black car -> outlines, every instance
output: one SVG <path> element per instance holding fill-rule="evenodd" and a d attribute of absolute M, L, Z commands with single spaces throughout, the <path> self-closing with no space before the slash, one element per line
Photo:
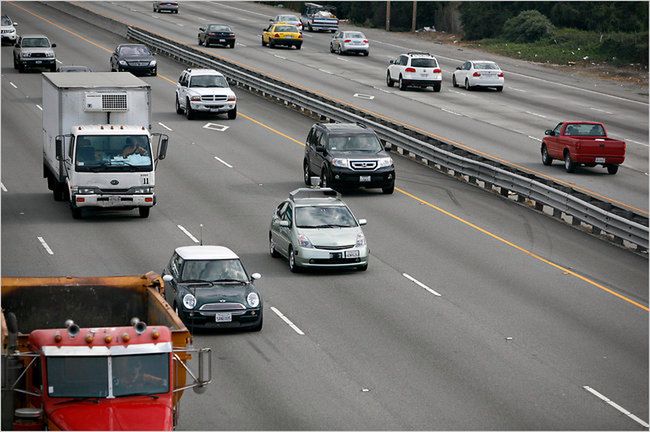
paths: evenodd
<path fill-rule="evenodd" d="M 237 255 L 227 247 L 202 245 L 176 248 L 168 265 L 163 272 L 163 279 L 165 283 L 165 298 L 188 328 L 210 328 L 214 329 L 233 328 L 245 328 L 255 331 L 261 331 L 263 323 L 263 307 L 261 297 L 253 283 L 262 276 L 257 272 L 249 276 Z"/>
<path fill-rule="evenodd" d="M 235 35 L 230 26 L 221 24 L 210 24 L 205 27 L 199 27 L 198 40 L 199 45 L 209 46 L 214 44 L 218 45 L 227 46 L 234 49 L 236 39 Z"/>
<path fill-rule="evenodd" d="M 117 46 L 110 59 L 111 72 L 119 71 L 118 72 L 126 71 L 135 74 L 148 75 L 157 76 L 157 63 L 152 52 L 145 45 L 139 44 L 122 44 Z"/>
<path fill-rule="evenodd" d="M 304 181 L 309 186 L 311 176 L 319 176 L 321 180 L 321 186 L 339 189 L 350 187 L 381 188 L 384 194 L 392 194 L 394 190 L 395 178 L 395 170 L 392 158 L 388 155 L 374 131 L 359 124 L 327 123 L 320 123 L 312 126 L 307 138 L 303 166 Z"/>

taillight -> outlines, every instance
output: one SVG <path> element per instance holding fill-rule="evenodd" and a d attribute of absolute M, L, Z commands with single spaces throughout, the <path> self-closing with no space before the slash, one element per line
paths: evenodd
<path fill-rule="evenodd" d="M 504 77 L 504 73 L 503 72 L 499 72 L 498 75 L 498 77 Z"/>
<path fill-rule="evenodd" d="M 433 71 L 433 73 L 440 73 L 442 72 L 440 68 L 435 68 Z"/>
<path fill-rule="evenodd" d="M 416 71 L 416 69 L 411 67 L 407 67 L 405 70 L 405 72 L 415 73 Z"/>
<path fill-rule="evenodd" d="M 274 36 L 274 37 L 279 38 L 280 36 L 280 34 L 279 33 L 275 33 Z"/>
<path fill-rule="evenodd" d="M 368 44 L 366 43 L 370 42 L 366 39 L 364 39 L 363 42 L 364 44 Z"/>
<path fill-rule="evenodd" d="M 349 43 L 352 41 L 349 39 L 342 41 L 345 43 Z"/>
<path fill-rule="evenodd" d="M 482 75 L 478 72 L 474 72 L 472 76 L 474 77 L 478 77 Z"/>

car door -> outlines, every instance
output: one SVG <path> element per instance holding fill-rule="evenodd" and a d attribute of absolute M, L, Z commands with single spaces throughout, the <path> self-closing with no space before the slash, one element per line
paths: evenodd
<path fill-rule="evenodd" d="M 275 235 L 274 240 L 277 247 L 277 251 L 286 256 L 288 250 L 288 246 L 290 242 L 290 231 L 291 227 L 284 227 L 279 224 L 280 221 L 287 220 L 287 212 L 290 207 L 290 203 L 288 201 L 284 201 L 278 208 L 277 214 L 277 218 L 275 222 L 275 228 L 274 233 Z"/>
<path fill-rule="evenodd" d="M 314 128 L 311 137 L 309 147 L 309 160 L 311 172 L 315 175 L 320 176 L 322 166 L 323 162 L 322 154 L 316 151 L 316 146 L 323 134 L 322 130 L 318 128 Z"/>
<path fill-rule="evenodd" d="M 180 77 L 177 85 L 179 97 L 179 105 L 185 109 L 186 101 L 187 90 L 188 80 L 188 74 L 185 72 L 183 72 Z"/>
<path fill-rule="evenodd" d="M 546 140 L 547 144 L 547 149 L 550 155 L 555 158 L 563 158 L 563 149 L 560 143 L 560 137 L 561 129 L 563 124 L 561 121 L 553 130 L 554 135 L 549 135 Z"/>

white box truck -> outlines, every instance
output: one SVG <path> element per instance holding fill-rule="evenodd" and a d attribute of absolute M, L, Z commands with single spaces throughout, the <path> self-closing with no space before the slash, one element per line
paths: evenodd
<path fill-rule="evenodd" d="M 129 73 L 91 72 L 83 73 L 43 73 L 42 85 L 43 127 L 43 174 L 56 201 L 68 201 L 74 218 L 81 218 L 83 208 L 138 209 L 140 218 L 148 218 L 151 207 L 156 204 L 155 187 L 155 171 L 158 160 L 165 159 L 168 141 L 168 135 L 151 132 L 151 90 L 149 84 Z"/>

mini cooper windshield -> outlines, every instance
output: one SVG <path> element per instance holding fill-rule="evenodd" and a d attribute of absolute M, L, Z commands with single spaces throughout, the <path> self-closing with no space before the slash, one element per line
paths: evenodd
<path fill-rule="evenodd" d="M 194 260 L 186 261 L 182 271 L 182 282 L 238 282 L 245 283 L 249 282 L 248 276 L 239 259 L 224 259 L 220 260 Z"/>

